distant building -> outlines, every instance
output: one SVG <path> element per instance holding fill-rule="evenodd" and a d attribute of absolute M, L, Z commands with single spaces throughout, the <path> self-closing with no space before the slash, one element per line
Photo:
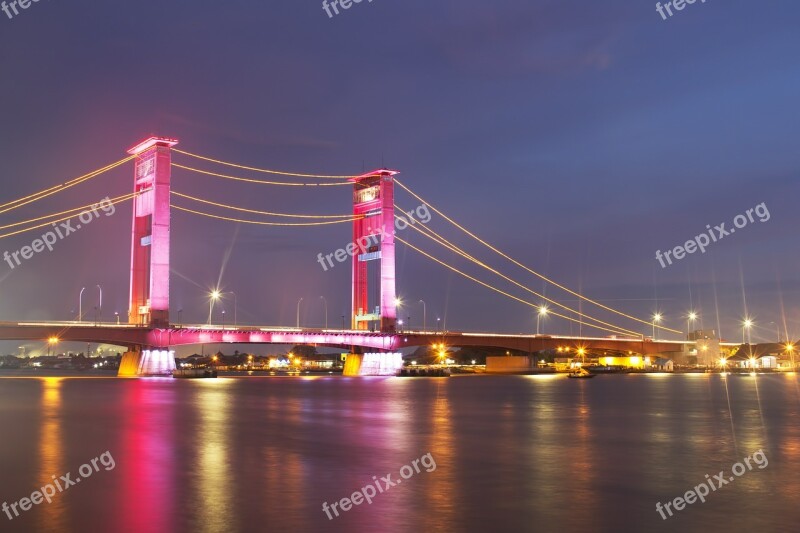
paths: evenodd
<path fill-rule="evenodd" d="M 651 367 L 652 369 L 664 372 L 674 372 L 674 364 L 672 360 L 663 358 L 657 358 L 651 362 Z"/>

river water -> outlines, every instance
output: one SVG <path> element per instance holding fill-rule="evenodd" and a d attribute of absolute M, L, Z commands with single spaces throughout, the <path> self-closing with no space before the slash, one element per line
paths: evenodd
<path fill-rule="evenodd" d="M 277 531 L 418 532 L 439 531 L 498 532 L 788 532 L 800 530 L 800 384 L 796 375 L 603 375 L 591 380 L 571 380 L 561 376 L 456 376 L 449 378 L 241 377 L 203 380 L 15 377 L 8 371 L 0 381 L 0 500 L 10 505 L 70 472 L 71 484 L 39 504 L 0 513 L 0 531 L 97 532 L 224 532 Z M 720 473 L 729 481 L 704 498 L 663 519 L 656 509 Z M 359 501 L 351 507 L 343 498 Z"/>

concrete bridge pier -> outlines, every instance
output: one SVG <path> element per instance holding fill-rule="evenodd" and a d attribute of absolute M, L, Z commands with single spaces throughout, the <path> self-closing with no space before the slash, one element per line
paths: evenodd
<path fill-rule="evenodd" d="M 395 376 L 403 365 L 402 354 L 398 352 L 396 353 L 352 353 L 347 355 L 343 375 L 348 376 Z"/>
<path fill-rule="evenodd" d="M 136 346 L 131 348 L 123 354 L 121 363 L 118 372 L 118 377 L 170 376 L 176 368 L 174 351 L 167 348 L 152 348 L 144 349 L 140 346 Z"/>

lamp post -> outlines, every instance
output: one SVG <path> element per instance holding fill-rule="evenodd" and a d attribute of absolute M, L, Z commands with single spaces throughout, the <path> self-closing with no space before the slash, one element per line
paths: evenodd
<path fill-rule="evenodd" d="M 296 327 L 299 328 L 300 326 L 300 305 L 303 300 L 302 296 L 298 301 L 297 305 L 296 320 Z"/>
<path fill-rule="evenodd" d="M 423 304 L 423 332 L 427 331 L 426 330 L 426 326 L 427 322 L 426 317 L 426 302 L 420 298 L 419 303 Z"/>
<path fill-rule="evenodd" d="M 58 337 L 52 336 L 48 338 L 48 356 L 52 355 L 51 354 L 51 348 L 58 343 L 59 340 Z"/>
<path fill-rule="evenodd" d="M 82 295 L 85 290 L 85 287 L 83 287 L 80 292 L 79 295 L 79 312 L 78 321 L 81 322 L 82 320 Z"/>
<path fill-rule="evenodd" d="M 97 310 L 95 322 L 99 322 L 101 313 L 102 313 L 102 305 L 103 297 L 102 288 L 99 284 L 95 286 L 99 289 L 99 304 Z"/>
<path fill-rule="evenodd" d="M 226 312 L 223 308 L 222 313 L 222 329 L 226 328 L 225 327 L 225 316 Z"/>
<path fill-rule="evenodd" d="M 778 343 L 782 342 L 781 341 L 781 338 L 779 326 L 776 322 L 772 321 L 768 323 L 776 326 L 777 342 Z"/>
<path fill-rule="evenodd" d="M 660 313 L 655 313 L 653 316 L 653 323 L 652 321 L 653 329 L 653 341 L 657 340 L 656 339 L 656 323 L 660 323 L 662 316 Z"/>
<path fill-rule="evenodd" d="M 436 329 L 437 333 L 438 333 L 440 329 L 440 322 L 441 320 L 438 316 L 437 319 L 437 331 Z"/>
<path fill-rule="evenodd" d="M 119 325 L 120 323 L 120 319 L 119 312 L 117 312 L 115 311 L 116 324 Z"/>
<path fill-rule="evenodd" d="M 221 294 L 219 290 L 213 290 L 210 294 L 210 303 L 208 319 L 208 323 L 210 326 L 211 322 L 214 302 L 218 300 L 220 298 Z"/>
<path fill-rule="evenodd" d="M 324 304 L 325 318 L 325 328 L 327 331 L 328 327 L 328 312 L 327 301 L 325 297 L 324 296 L 320 296 L 320 298 L 323 302 Z"/>
<path fill-rule="evenodd" d="M 688 313 L 687 318 L 687 340 L 689 339 L 691 330 L 691 326 L 690 324 L 696 320 L 698 316 L 696 312 L 692 311 Z"/>
<path fill-rule="evenodd" d="M 753 323 L 753 322 L 750 318 L 746 318 L 743 322 L 742 324 L 743 326 L 742 330 L 743 336 L 743 340 L 742 344 L 750 344 L 750 328 L 752 327 Z M 747 341 L 745 341 L 745 330 L 747 333 Z"/>
<path fill-rule="evenodd" d="M 548 310 L 546 306 L 542 305 L 541 305 L 537 314 L 537 323 L 536 334 L 539 335 L 540 331 L 540 319 L 547 316 Z"/>
<path fill-rule="evenodd" d="M 234 327 L 238 326 L 238 305 L 237 296 L 235 292 L 233 291 L 228 291 L 228 293 L 233 295 L 234 299 Z"/>

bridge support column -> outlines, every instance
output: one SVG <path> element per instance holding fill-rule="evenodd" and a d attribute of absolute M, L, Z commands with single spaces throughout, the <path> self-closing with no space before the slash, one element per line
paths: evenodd
<path fill-rule="evenodd" d="M 346 376 L 395 376 L 402 367 L 403 362 L 401 353 L 368 353 L 364 354 L 347 354 L 343 375 Z"/>
<path fill-rule="evenodd" d="M 165 327 L 169 325 L 170 219 L 171 147 L 177 144 L 176 140 L 152 137 L 129 149 L 128 153 L 135 156 L 134 192 L 139 194 L 133 198 L 133 209 L 129 323 Z"/>
<path fill-rule="evenodd" d="M 117 377 L 171 376 L 176 367 L 174 351 L 166 349 L 152 349 L 142 350 L 141 347 L 137 347 L 123 354 Z"/>
<path fill-rule="evenodd" d="M 381 332 L 395 332 L 396 316 L 395 268 L 395 243 L 394 234 L 395 224 L 393 191 L 395 171 L 382 169 L 350 179 L 354 184 L 354 213 L 353 232 L 352 309 L 352 328 L 356 330 L 370 330 L 370 323 L 377 323 Z M 378 261 L 380 287 L 377 302 L 374 296 L 370 300 L 368 262 Z"/>

